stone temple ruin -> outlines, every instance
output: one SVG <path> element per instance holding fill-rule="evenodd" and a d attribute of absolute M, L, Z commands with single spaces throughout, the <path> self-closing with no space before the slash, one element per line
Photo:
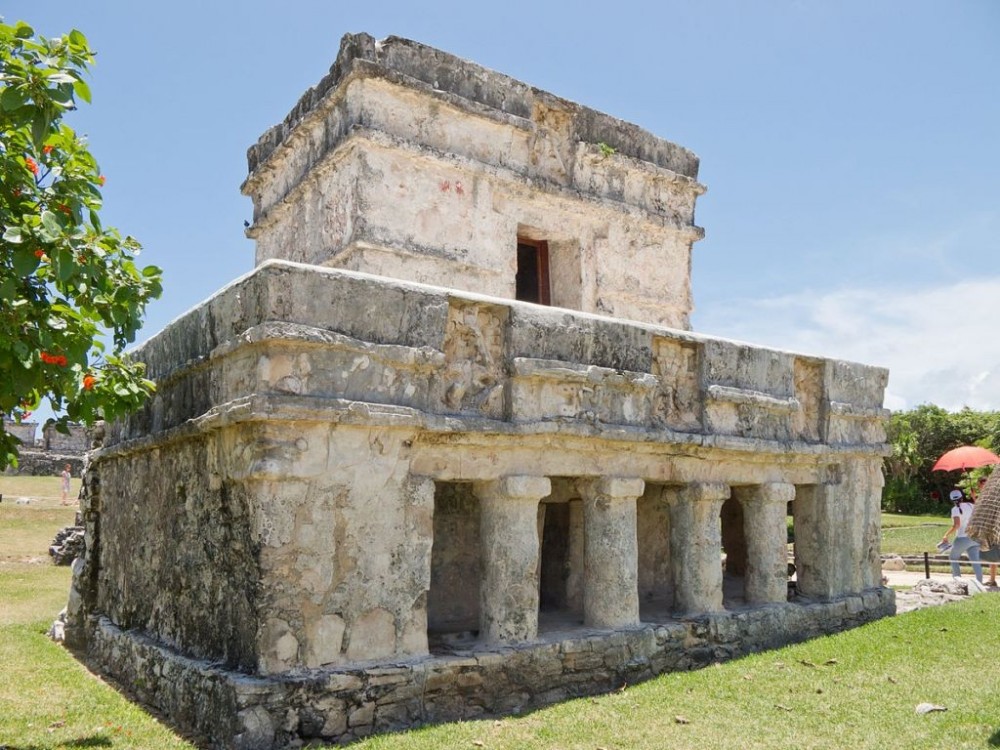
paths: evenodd
<path fill-rule="evenodd" d="M 160 387 L 143 412 L 108 428 L 85 485 L 88 550 L 76 563 L 66 634 L 94 666 L 219 748 L 277 748 L 300 739 L 345 740 L 422 723 L 513 712 L 857 625 L 893 612 L 893 593 L 880 585 L 879 512 L 886 370 L 756 347 L 690 332 L 690 255 L 703 230 L 694 224 L 698 161 L 692 153 L 631 125 L 410 40 L 346 36 L 331 72 L 249 151 L 250 174 L 242 190 L 253 199 L 257 267 L 169 326 L 137 351 Z M 788 582 L 787 515 L 794 516 L 794 584 Z"/>

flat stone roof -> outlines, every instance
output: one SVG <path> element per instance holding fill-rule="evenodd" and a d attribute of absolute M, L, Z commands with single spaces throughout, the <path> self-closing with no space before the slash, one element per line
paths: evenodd
<path fill-rule="evenodd" d="M 318 84 L 306 91 L 283 121 L 269 129 L 248 151 L 248 165 L 251 176 L 262 167 L 304 119 L 320 107 L 321 103 L 351 77 L 380 77 L 398 84 L 443 97 L 454 104 L 466 104 L 468 109 L 481 113 L 484 108 L 509 117 L 531 120 L 536 103 L 558 108 L 573 114 L 572 134 L 578 141 L 607 145 L 619 153 L 648 162 L 693 179 L 697 178 L 699 158 L 689 150 L 652 134 L 636 125 L 562 98 L 475 63 L 408 39 L 390 36 L 380 41 L 365 33 L 344 35 L 335 64 Z"/>

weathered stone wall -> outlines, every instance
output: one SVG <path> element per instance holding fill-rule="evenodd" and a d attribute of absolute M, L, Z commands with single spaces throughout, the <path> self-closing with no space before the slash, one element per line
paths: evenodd
<path fill-rule="evenodd" d="M 257 450 L 266 445 L 266 455 L 252 465 L 250 480 L 258 510 L 256 534 L 261 542 L 261 577 L 267 584 L 262 591 L 259 670 L 266 674 L 297 668 L 427 654 L 427 592 L 430 581 L 434 485 L 431 480 L 411 475 L 407 457 L 413 431 L 379 427 L 269 422 L 261 425 L 259 439 L 247 449 Z"/>
<path fill-rule="evenodd" d="M 693 669 L 756 651 L 841 630 L 889 615 L 894 611 L 894 591 L 879 589 L 827 603 L 776 605 L 734 614 L 704 616 L 613 633 L 581 632 L 571 638 L 493 650 L 459 651 L 450 656 L 339 670 L 326 670 L 266 679 L 234 675 L 204 661 L 186 659 L 148 639 L 124 632 L 106 620 L 95 623 L 91 660 L 120 681 L 140 700 L 164 708 L 179 725 L 209 738 L 214 747 L 239 749 L 282 747 L 295 738 L 345 742 L 367 735 L 422 724 L 520 712 L 567 698 L 604 692 L 666 672 Z"/>
<path fill-rule="evenodd" d="M 23 449 L 19 450 L 18 467 L 8 466 L 3 474 L 19 476 L 59 476 L 68 463 L 71 468 L 71 472 L 74 477 L 80 477 L 84 463 L 84 458 L 79 454 L 65 454 L 42 451 L 35 449 Z"/>
<path fill-rule="evenodd" d="M 249 154 L 251 173 L 243 189 L 255 202 L 255 224 L 247 233 L 257 240 L 257 261 L 281 258 L 442 285 L 512 299 L 515 295 L 516 240 L 520 237 L 550 242 L 553 305 L 682 328 L 690 327 L 690 246 L 704 234 L 693 222 L 695 198 L 705 190 L 697 181 L 697 159 L 688 151 L 623 122 L 410 41 L 393 37 L 378 43 L 363 34 L 345 37 L 337 63 L 319 90 L 307 94 L 285 122 L 265 135 Z M 461 74 L 475 76 L 474 88 L 461 83 Z"/>
<path fill-rule="evenodd" d="M 259 558 L 260 539 L 253 535 L 259 498 L 251 498 L 245 485 L 227 475 L 238 454 L 229 454 L 230 442 L 217 433 L 159 446 L 153 450 L 110 457 L 100 462 L 100 480 L 104 489 L 99 506 L 89 509 L 100 517 L 99 536 L 89 541 L 100 550 L 96 608 L 125 629 L 135 628 L 194 657 L 217 660 L 231 669 L 249 670 L 257 667 L 258 596 L 262 573 Z"/>
<path fill-rule="evenodd" d="M 640 599 L 674 608 L 681 565 L 672 559 L 673 520 L 663 498 L 692 482 L 755 485 L 779 481 L 800 486 L 803 590 L 826 599 L 878 587 L 876 550 L 881 411 L 866 405 L 851 421 L 864 428 L 832 435 L 840 444 L 814 444 L 815 434 L 793 428 L 804 404 L 829 410 L 826 388 L 798 395 L 795 362 L 815 368 L 814 360 L 680 332 L 336 271 L 272 261 L 226 289 L 138 350 L 161 386 L 142 412 L 112 427 L 96 462 L 105 486 L 115 488 L 102 509 L 98 610 L 123 627 L 136 627 L 198 659 L 213 656 L 236 668 L 275 674 L 300 668 L 426 655 L 429 629 L 470 633 L 483 612 L 469 589 L 455 598 L 459 577 L 482 567 L 473 513 L 448 521 L 446 490 L 513 475 L 566 478 L 547 485 L 548 503 L 585 499 L 574 477 L 644 477 L 648 485 L 638 504 L 637 583 Z M 584 516 L 578 507 L 557 533 L 539 509 L 536 545 L 560 569 L 542 579 L 557 611 L 580 612 L 585 605 Z M 851 365 L 851 374 L 878 392 L 886 382 L 884 370 Z M 741 543 L 740 576 L 746 564 L 742 520 L 725 525 Z M 833 529 L 853 541 L 830 545 Z M 571 535 L 557 553 L 553 533 Z M 865 391 L 852 396 L 865 404 L 873 398 Z"/>
<path fill-rule="evenodd" d="M 436 483 L 433 518 L 433 540 L 431 576 L 428 597 L 428 630 L 431 637 L 451 634 L 473 635 L 479 628 L 479 583 L 481 579 L 481 547 L 479 502 L 470 483 Z"/>
<path fill-rule="evenodd" d="M 38 422 L 24 422 L 18 423 L 4 418 L 3 423 L 3 427 L 4 431 L 20 440 L 22 446 L 29 449 L 34 447 L 38 425 Z"/>
<path fill-rule="evenodd" d="M 68 425 L 69 434 L 64 434 L 57 431 L 54 425 L 46 425 L 42 431 L 42 444 L 44 450 L 59 453 L 84 453 L 90 448 L 90 430 L 82 425 Z"/>

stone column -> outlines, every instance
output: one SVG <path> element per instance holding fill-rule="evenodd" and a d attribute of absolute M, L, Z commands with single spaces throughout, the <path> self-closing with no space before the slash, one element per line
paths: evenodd
<path fill-rule="evenodd" d="M 787 602 L 787 504 L 793 500 L 795 495 L 795 485 L 779 483 L 769 483 L 742 489 L 737 495 L 742 505 L 744 513 L 744 530 L 747 554 L 747 569 L 745 575 L 745 596 L 747 603 L 755 604 Z"/>
<path fill-rule="evenodd" d="M 507 476 L 493 481 L 476 483 L 474 489 L 481 502 L 482 575 L 480 593 L 480 639 L 487 644 L 527 641 L 537 637 L 539 594 L 538 568 L 539 564 L 538 505 L 540 500 L 552 492 L 549 478 L 532 476 Z"/>
<path fill-rule="evenodd" d="M 713 483 L 687 485 L 675 494 L 668 495 L 670 506 L 670 529 L 671 565 L 674 577 L 675 610 L 682 614 L 723 612 L 723 600 L 721 554 L 722 549 L 720 513 L 723 503 L 730 495 L 729 485 Z"/>
<path fill-rule="evenodd" d="M 633 626 L 639 624 L 638 579 L 638 550 L 636 526 L 636 500 L 644 491 L 644 480 L 607 477 L 578 483 L 584 504 L 585 541 L 584 546 L 585 570 L 584 620 L 587 626 L 601 628 L 617 628 Z"/>
<path fill-rule="evenodd" d="M 850 592 L 850 587 L 845 578 L 851 575 L 845 568 L 850 556 L 843 553 L 844 548 L 850 547 L 849 507 L 839 496 L 837 484 L 819 484 L 799 486 L 793 506 L 795 530 L 795 561 L 798 592 L 803 596 L 825 600 L 829 600 Z"/>
<path fill-rule="evenodd" d="M 820 599 L 831 599 L 881 586 L 880 555 L 880 519 L 881 470 L 877 459 L 847 459 L 839 466 L 828 469 L 827 483 L 800 487 L 794 502 L 795 536 L 795 559 L 799 594 Z"/>

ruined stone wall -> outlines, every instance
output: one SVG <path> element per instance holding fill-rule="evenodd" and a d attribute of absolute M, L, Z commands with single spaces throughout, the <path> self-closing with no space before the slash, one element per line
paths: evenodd
<path fill-rule="evenodd" d="M 255 202 L 255 224 L 248 233 L 257 240 L 257 262 L 277 258 L 329 265 L 513 299 L 517 237 L 548 241 L 551 255 L 553 305 L 687 329 L 691 309 L 690 250 L 703 233 L 694 223 L 694 202 L 704 189 L 697 181 L 697 159 L 689 152 L 630 125 L 451 56 L 442 68 L 439 52 L 407 40 L 391 38 L 379 43 L 361 35 L 346 38 L 330 78 L 305 98 L 282 125 L 268 133 L 250 152 L 251 174 L 243 189 Z M 472 76 L 474 87 L 462 82 L 461 75 Z"/>
<path fill-rule="evenodd" d="M 20 424 L 6 419 L 3 420 L 3 427 L 4 431 L 20 440 L 22 446 L 29 449 L 34 447 L 38 425 L 38 422 L 21 422 Z"/>
<path fill-rule="evenodd" d="M 552 477 L 550 493 L 538 512 L 539 575 L 556 611 L 579 612 L 585 599 L 580 477 L 644 477 L 645 493 L 637 504 L 638 594 L 670 610 L 683 566 L 675 559 L 673 503 L 690 483 L 795 485 L 803 590 L 824 600 L 877 587 L 880 414 L 868 389 L 851 396 L 853 432 L 803 429 L 803 408 L 831 412 L 827 387 L 814 379 L 796 380 L 797 365 L 846 368 L 873 392 L 885 387 L 883 370 L 811 359 L 647 326 L 358 275 L 270 261 L 147 343 L 139 352 L 161 387 L 141 412 L 113 426 L 95 462 L 108 493 L 101 509 L 98 610 L 122 627 L 137 628 L 187 654 L 266 674 L 428 653 L 428 631 L 469 632 L 477 613 L 479 552 L 470 485 L 509 475 Z M 544 512 L 549 503 L 568 503 L 568 509 Z M 829 543 L 834 529 L 848 542 Z"/>
<path fill-rule="evenodd" d="M 104 488 L 98 509 L 101 524 L 93 529 L 100 536 L 87 542 L 100 550 L 96 608 L 124 628 L 135 628 L 194 657 L 215 660 L 232 669 L 248 670 L 257 668 L 256 648 L 261 571 L 259 556 L 260 540 L 253 534 L 259 498 L 249 498 L 246 486 L 227 476 L 237 455 L 228 455 L 229 442 L 216 433 L 159 446 L 154 450 L 107 457 L 99 463 L 100 480 Z"/>
<path fill-rule="evenodd" d="M 478 584 L 481 579 L 481 546 L 479 501 L 469 483 L 436 483 L 433 519 L 433 544 L 431 574 L 427 605 L 428 615 L 428 632 L 431 637 L 454 635 L 470 635 L 479 630 L 479 593 Z"/>
<path fill-rule="evenodd" d="M 218 747 L 237 749 L 284 747 L 293 739 L 347 742 L 377 732 L 399 730 L 425 723 L 474 719 L 523 711 L 573 697 L 590 695 L 637 683 L 660 673 L 693 669 L 753 652 L 830 633 L 886 616 L 894 611 L 894 591 L 881 589 L 829 603 L 772 606 L 732 615 L 706 616 L 610 634 L 581 632 L 572 638 L 494 650 L 487 649 L 430 660 L 304 673 L 276 679 L 238 677 L 206 663 L 182 659 L 152 641 L 127 634 L 104 619 L 96 626 L 92 652 L 93 662 L 128 686 L 141 701 L 162 707 L 184 728 L 199 732 Z"/>
<path fill-rule="evenodd" d="M 89 429 L 82 425 L 69 425 L 69 434 L 64 434 L 57 431 L 54 425 L 48 425 L 43 428 L 42 435 L 42 442 L 44 450 L 56 453 L 82 453 L 90 449 Z"/>

